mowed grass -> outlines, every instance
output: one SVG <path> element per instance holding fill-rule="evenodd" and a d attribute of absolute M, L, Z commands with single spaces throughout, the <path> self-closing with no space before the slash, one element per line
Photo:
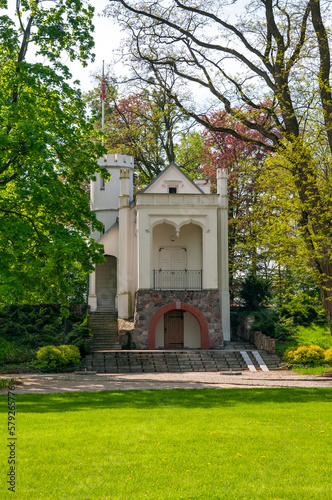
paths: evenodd
<path fill-rule="evenodd" d="M 310 389 L 251 389 L 136 391 L 31 395 L 17 395 L 17 474 L 15 495 L 7 491 L 6 476 L 8 471 L 6 441 L 7 395 L 1 395 L 1 439 L 0 499 L 40 500 L 57 499 L 61 500 L 198 499 L 332 499 L 331 479 L 332 389 Z"/>

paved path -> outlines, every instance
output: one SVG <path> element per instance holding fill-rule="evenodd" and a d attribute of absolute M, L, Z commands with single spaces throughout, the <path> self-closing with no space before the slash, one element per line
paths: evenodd
<path fill-rule="evenodd" d="M 136 390 L 167 389 L 179 388 L 188 389 L 219 388 L 268 388 L 301 387 L 307 388 L 318 387 L 332 387 L 332 379 L 313 375 L 298 375 L 289 371 L 263 372 L 250 373 L 246 371 L 239 375 L 225 374 L 219 372 L 157 373 L 131 374 L 99 374 L 95 375 L 77 374 L 51 374 L 33 375 L 29 374 L 19 375 L 0 375 L 2 377 L 19 379 L 24 383 L 16 389 L 16 394 L 41 393 L 50 393 L 84 391 L 91 392 L 109 390 Z"/>

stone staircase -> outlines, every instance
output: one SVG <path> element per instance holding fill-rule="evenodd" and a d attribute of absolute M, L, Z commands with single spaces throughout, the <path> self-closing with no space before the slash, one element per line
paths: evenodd
<path fill-rule="evenodd" d="M 90 313 L 89 318 L 89 327 L 93 336 L 90 346 L 92 351 L 118 350 L 122 349 L 118 341 L 118 333 L 117 314 L 113 312 L 101 312 L 99 311 L 97 312 Z"/>
<path fill-rule="evenodd" d="M 112 350 L 114 351 L 102 350 L 96 351 L 91 355 L 86 357 L 87 369 L 93 371 L 100 373 L 121 373 L 190 372 L 240 371 L 249 369 L 240 351 L 246 351 L 256 369 L 260 370 L 259 364 L 252 353 L 255 348 L 249 344 L 241 344 L 239 349 L 234 349 L 232 345 L 228 345 L 224 350 L 188 350 L 164 351 L 160 350 L 150 351 L 146 350 L 142 351 Z M 269 370 L 276 369 L 279 365 L 280 361 L 278 356 L 269 354 L 263 351 L 258 351 Z"/>

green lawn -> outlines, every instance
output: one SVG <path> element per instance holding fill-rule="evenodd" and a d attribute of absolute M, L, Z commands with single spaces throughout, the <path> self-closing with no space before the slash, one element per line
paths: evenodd
<path fill-rule="evenodd" d="M 332 499 L 331 479 L 332 389 L 267 389 L 179 390 L 137 391 L 32 395 L 17 396 L 17 463 L 16 494 L 6 492 L 7 455 L 6 442 L 7 397 L 4 393 L 0 398 L 1 440 L 0 499 L 41 500 L 55 499 L 64 500 L 199 499 L 283 499 Z"/>

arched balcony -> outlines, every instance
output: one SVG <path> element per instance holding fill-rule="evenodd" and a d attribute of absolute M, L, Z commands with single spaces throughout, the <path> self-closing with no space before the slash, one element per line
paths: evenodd
<path fill-rule="evenodd" d="M 202 247 L 202 228 L 198 225 L 191 222 L 185 223 L 178 227 L 169 222 L 163 222 L 154 226 L 152 239 L 153 285 L 153 289 L 160 290 L 202 290 L 203 276 L 202 266 L 203 262 Z"/>

